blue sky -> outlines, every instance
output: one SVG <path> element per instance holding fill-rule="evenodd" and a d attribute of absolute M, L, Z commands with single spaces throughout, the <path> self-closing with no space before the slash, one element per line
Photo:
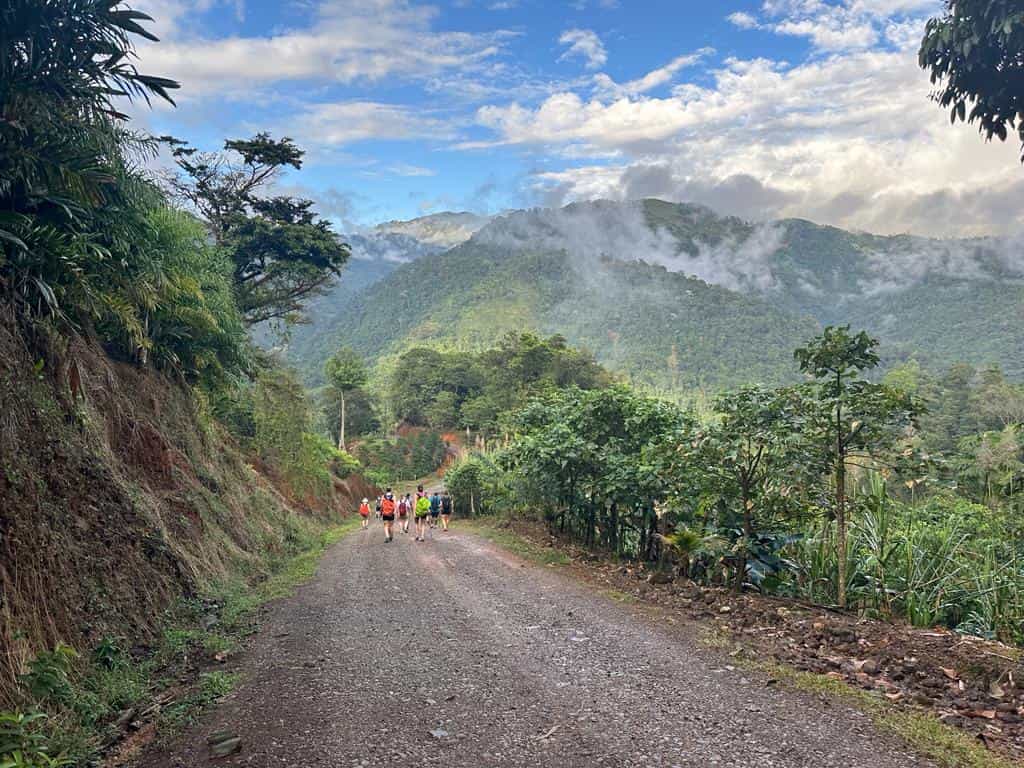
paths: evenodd
<path fill-rule="evenodd" d="M 308 153 L 305 167 L 281 180 L 282 187 L 313 198 L 344 229 L 449 209 L 494 213 L 507 208 L 561 204 L 577 199 L 655 197 L 695 201 L 754 220 L 793 215 L 869 231 L 969 235 L 1020 230 L 1019 200 L 1024 181 L 1013 145 L 986 145 L 969 126 L 950 127 L 945 114 L 928 101 L 929 83 L 914 63 L 925 18 L 941 10 L 939 0 L 437 0 L 137 0 L 133 5 L 150 13 L 163 42 L 140 49 L 140 69 L 182 81 L 178 109 L 135 110 L 140 125 L 160 133 L 171 133 L 206 148 L 262 130 L 293 137 Z"/>

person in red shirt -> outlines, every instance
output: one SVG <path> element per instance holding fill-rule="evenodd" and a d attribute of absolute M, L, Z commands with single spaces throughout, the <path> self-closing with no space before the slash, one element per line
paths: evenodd
<path fill-rule="evenodd" d="M 359 514 L 362 519 L 362 529 L 367 529 L 370 510 L 368 499 L 364 498 L 359 508 Z"/>
<path fill-rule="evenodd" d="M 383 522 L 385 535 L 385 542 L 390 543 L 393 538 L 393 532 L 392 530 L 396 513 L 396 503 L 391 488 L 388 488 L 381 501 L 381 517 Z"/>

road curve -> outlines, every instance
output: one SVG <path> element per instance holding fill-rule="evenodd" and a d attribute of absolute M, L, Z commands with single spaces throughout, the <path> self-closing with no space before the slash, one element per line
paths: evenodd
<path fill-rule="evenodd" d="M 450 768 L 641 766 L 708 766 L 905 768 L 930 765 L 893 739 L 877 733 L 865 715 L 813 696 L 768 687 L 760 676 L 734 668 L 682 632 L 660 627 L 628 605 L 621 605 L 556 570 L 524 562 L 456 528 L 421 544 L 402 534 L 385 546 L 379 524 L 366 531 L 356 531 L 328 552 L 314 581 L 274 607 L 250 650 L 238 661 L 245 681 L 203 723 L 164 752 L 147 755 L 140 768 L 166 768 L 207 764 L 209 733 L 226 730 L 242 737 L 243 751 L 216 764 L 316 768 L 359 766 L 444 766 Z"/>

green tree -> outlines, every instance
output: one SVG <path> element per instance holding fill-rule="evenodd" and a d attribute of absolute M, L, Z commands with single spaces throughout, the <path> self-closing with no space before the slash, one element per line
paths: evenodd
<path fill-rule="evenodd" d="M 978 416 L 983 429 L 995 429 L 1024 423 L 1024 389 L 1019 384 L 1008 381 L 999 367 L 991 367 L 981 372 L 976 390 L 973 395 Z"/>
<path fill-rule="evenodd" d="M 428 424 L 436 429 L 450 428 L 458 424 L 458 398 L 455 392 L 443 391 L 438 394 L 427 408 L 425 414 Z"/>
<path fill-rule="evenodd" d="M 356 437 L 370 434 L 381 428 L 381 421 L 377 412 L 377 401 L 373 393 L 364 387 L 349 391 L 345 397 L 345 431 L 347 445 Z M 335 438 L 335 444 L 340 434 L 341 410 L 341 397 L 333 387 L 325 386 L 319 393 L 324 429 Z"/>
<path fill-rule="evenodd" d="M 262 460 L 275 469 L 296 493 L 322 499 L 329 497 L 332 489 L 331 470 L 332 465 L 348 472 L 355 465 L 351 457 L 335 449 L 325 437 L 312 432 L 312 413 L 305 390 L 291 371 L 279 368 L 268 368 L 261 371 L 253 390 L 253 418 L 254 430 L 253 447 Z"/>
<path fill-rule="evenodd" d="M 49 315 L 86 324 L 98 317 L 122 315 L 126 328 L 138 319 L 118 291 L 131 283 L 139 259 L 129 248 L 145 237 L 145 211 L 156 199 L 132 164 L 151 149 L 148 143 L 125 130 L 126 116 L 117 109 L 116 98 L 163 98 L 170 102 L 169 91 L 179 86 L 174 81 L 140 73 L 134 63 L 136 38 L 156 39 L 143 25 L 151 17 L 109 0 L 7 0 L 0 9 L 0 290 L 25 315 Z"/>
<path fill-rule="evenodd" d="M 756 583 L 775 575 L 783 564 L 770 537 L 763 537 L 762 525 L 767 523 L 771 512 L 787 505 L 801 493 L 801 481 L 812 462 L 810 447 L 803 436 L 807 408 L 801 392 L 794 388 L 772 389 L 754 387 L 721 396 L 714 404 L 719 420 L 699 433 L 694 453 L 693 470 L 707 479 L 705 491 L 709 490 L 728 507 L 738 506 L 742 529 L 729 537 L 736 541 L 733 558 L 736 571 L 734 585 L 738 592 L 750 572 Z"/>
<path fill-rule="evenodd" d="M 817 442 L 834 479 L 834 508 L 838 565 L 837 603 L 845 609 L 848 576 L 847 541 L 847 470 L 852 455 L 871 455 L 895 442 L 894 431 L 915 424 L 921 408 L 912 398 L 883 384 L 876 384 L 863 379 L 860 374 L 877 366 L 879 359 L 875 351 L 879 343 L 864 332 L 851 334 L 849 327 L 829 327 L 794 353 L 802 371 L 818 381 L 814 393 L 817 406 L 807 426 L 807 435 Z"/>
<path fill-rule="evenodd" d="M 995 505 L 997 497 L 1004 496 L 1012 500 L 1020 476 L 1024 467 L 1022 460 L 1022 446 L 1018 426 L 1010 425 L 999 431 L 992 431 L 966 437 L 960 442 L 960 453 L 957 459 L 958 475 L 966 489 L 971 489 L 976 498 L 989 505 Z"/>
<path fill-rule="evenodd" d="M 669 495 L 674 478 L 657 471 L 656 457 L 678 448 L 692 427 L 684 412 L 666 402 L 638 395 L 622 385 L 598 390 L 553 390 L 532 401 L 513 418 L 515 439 L 502 460 L 534 493 L 534 499 L 546 510 L 550 524 L 572 533 L 589 547 L 598 544 L 617 552 L 627 552 L 637 557 L 656 558 L 660 545 L 660 520 L 656 506 Z"/>
<path fill-rule="evenodd" d="M 278 179 L 286 168 L 301 169 L 303 153 L 290 138 L 275 139 L 263 132 L 248 140 L 226 140 L 223 153 L 200 152 L 174 137 L 162 137 L 170 145 L 179 171 L 166 179 L 174 195 L 190 204 L 207 223 L 214 240 L 230 254 L 234 264 L 233 274 L 240 307 L 249 325 L 275 319 L 299 322 L 303 301 L 324 291 L 332 278 L 337 277 L 349 256 L 348 246 L 341 242 L 327 221 L 317 218 L 312 201 L 285 196 L 265 197 L 266 188 Z"/>
<path fill-rule="evenodd" d="M 347 421 L 346 404 L 346 396 L 351 392 L 364 386 L 368 378 L 368 371 L 362 358 L 350 348 L 345 347 L 338 350 L 325 364 L 325 376 L 329 386 L 334 390 L 340 402 L 340 413 L 338 445 L 338 450 L 346 450 L 346 425 Z"/>
<path fill-rule="evenodd" d="M 426 410 L 440 391 L 445 387 L 444 379 L 441 373 L 445 363 L 445 355 L 435 350 L 423 348 L 414 348 L 401 355 L 390 378 L 387 396 L 398 419 L 414 425 L 424 425 L 426 421 Z"/>
<path fill-rule="evenodd" d="M 1024 158 L 1024 9 L 1017 0 L 946 0 L 946 10 L 942 16 L 928 21 L 919 52 L 919 64 L 930 73 L 932 83 L 942 84 L 933 98 L 943 107 L 950 109 L 952 121 L 978 122 L 979 131 L 990 141 L 994 136 L 1005 142 L 1009 130 L 1016 129 L 1022 145 L 1022 162 Z"/>

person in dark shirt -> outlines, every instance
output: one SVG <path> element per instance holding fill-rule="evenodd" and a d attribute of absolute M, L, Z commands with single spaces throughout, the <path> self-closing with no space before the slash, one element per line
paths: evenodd
<path fill-rule="evenodd" d="M 449 493 L 445 491 L 441 499 L 441 519 L 443 532 L 448 532 L 449 528 L 449 523 L 453 507 L 453 501 Z"/>
<path fill-rule="evenodd" d="M 430 528 L 437 528 L 437 522 L 441 512 L 441 498 L 438 492 L 434 491 L 430 498 L 430 504 L 429 508 L 430 514 Z"/>

